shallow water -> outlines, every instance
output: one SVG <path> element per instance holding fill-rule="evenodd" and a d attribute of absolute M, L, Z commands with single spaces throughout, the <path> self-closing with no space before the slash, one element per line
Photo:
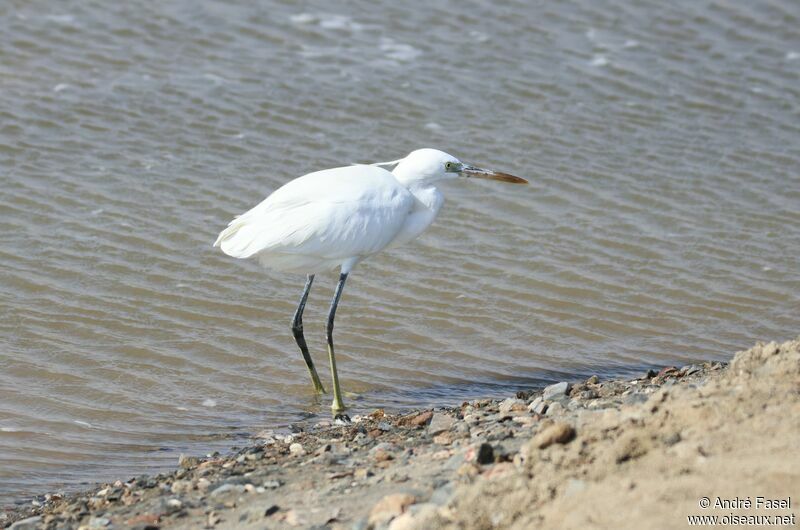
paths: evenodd
<path fill-rule="evenodd" d="M 447 403 L 586 374 L 627 374 L 644 367 L 726 357 L 758 339 L 796 337 L 800 310 L 800 150 L 800 9 L 794 0 L 763 2 L 511 2 L 490 6 L 435 1 L 413 10 L 388 2 L 312 3 L 300 8 L 288 2 L 111 2 L 70 0 L 61 2 L 3 2 L 0 12 L 0 504 L 98 479 L 125 477 L 173 465 L 181 452 L 196 454 L 227 446 L 246 433 L 328 413 L 329 399 L 316 400 L 288 326 L 304 278 L 261 270 L 223 255 L 210 244 L 229 220 L 293 177 L 324 167 L 397 158 L 422 145 L 441 148 L 465 160 L 531 178 L 528 188 L 473 181 L 445 185 L 447 202 L 435 226 L 418 241 L 364 262 L 352 275 L 337 316 L 338 365 L 344 388 L 357 408 L 398 408 Z M 326 382 L 323 322 L 337 274 L 319 275 L 305 315 L 306 336 Z"/>

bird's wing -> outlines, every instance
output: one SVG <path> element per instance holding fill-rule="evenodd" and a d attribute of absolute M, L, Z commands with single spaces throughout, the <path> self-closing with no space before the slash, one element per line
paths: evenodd
<path fill-rule="evenodd" d="M 245 258 L 272 253 L 307 255 L 328 260 L 369 255 L 386 247 L 398 233 L 414 204 L 414 196 L 388 172 L 380 168 L 362 165 L 331 169 L 309 174 L 292 181 L 277 190 L 257 206 L 233 220 L 214 245 L 220 246 L 225 253 L 238 258 Z"/>

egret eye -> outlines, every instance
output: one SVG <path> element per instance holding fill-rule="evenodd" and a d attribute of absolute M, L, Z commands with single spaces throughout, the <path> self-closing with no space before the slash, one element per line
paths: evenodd
<path fill-rule="evenodd" d="M 454 169 L 455 165 L 454 163 L 450 162 L 446 162 L 445 165 L 445 170 L 447 171 L 451 171 Z"/>

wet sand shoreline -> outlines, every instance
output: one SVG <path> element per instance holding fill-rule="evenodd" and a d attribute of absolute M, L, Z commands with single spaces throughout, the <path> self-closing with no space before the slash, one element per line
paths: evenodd
<path fill-rule="evenodd" d="M 476 400 L 442 408 L 389 415 L 381 410 L 343 422 L 321 422 L 290 434 L 262 431 L 247 446 L 229 454 L 181 458 L 177 470 L 152 476 L 130 477 L 73 494 L 43 496 L 40 504 L 0 511 L 0 527 L 22 528 L 392 528 L 488 528 L 645 526 L 686 526 L 686 516 L 705 512 L 696 505 L 701 496 L 726 495 L 788 497 L 799 493 L 800 465 L 796 463 L 800 415 L 800 341 L 762 344 L 736 354 L 730 364 L 715 361 L 651 371 L 633 379 L 566 381 L 499 399 Z M 772 515 L 792 515 L 790 509 L 774 511 Z"/>

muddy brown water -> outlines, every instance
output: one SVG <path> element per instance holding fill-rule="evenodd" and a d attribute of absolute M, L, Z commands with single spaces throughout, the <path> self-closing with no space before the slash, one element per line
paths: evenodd
<path fill-rule="evenodd" d="M 528 177 L 528 188 L 472 181 L 445 185 L 448 201 L 434 227 L 418 241 L 366 261 L 351 276 L 337 318 L 339 372 L 350 403 L 362 408 L 428 406 L 586 374 L 619 375 L 650 366 L 726 357 L 757 339 L 795 337 L 800 313 L 800 9 L 794 0 L 763 2 L 503 2 L 481 5 L 435 0 L 412 8 L 391 2 L 192 2 L 4 1 L 0 12 L 0 505 L 95 480 L 125 477 L 174 465 L 178 455 L 224 448 L 251 431 L 328 413 L 329 399 L 316 400 L 288 326 L 304 278 L 261 270 L 223 255 L 210 245 L 229 219 L 290 179 L 313 169 L 397 158 L 418 147 L 439 147 L 467 161 Z M 318 276 L 306 314 L 306 334 L 321 373 L 327 378 L 323 324 L 336 273 Z"/>

